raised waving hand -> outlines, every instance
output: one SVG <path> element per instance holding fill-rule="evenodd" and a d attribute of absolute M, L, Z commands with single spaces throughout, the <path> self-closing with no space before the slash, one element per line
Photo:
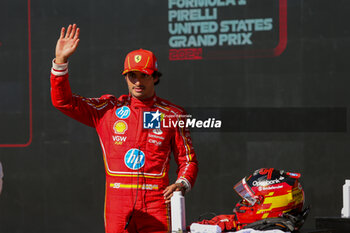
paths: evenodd
<path fill-rule="evenodd" d="M 68 26 L 67 30 L 63 27 L 62 26 L 60 37 L 57 42 L 56 47 L 56 57 L 55 62 L 58 63 L 66 63 L 69 57 L 74 53 L 78 46 L 79 40 L 80 29 L 79 28 L 78 29 L 76 24 L 74 24 Z"/>

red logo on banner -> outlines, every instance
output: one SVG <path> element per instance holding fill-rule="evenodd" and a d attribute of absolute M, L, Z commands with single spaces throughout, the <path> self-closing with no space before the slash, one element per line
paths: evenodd
<path fill-rule="evenodd" d="M 169 52 L 169 60 L 195 60 L 202 59 L 202 48 L 189 48 L 187 49 L 170 49 Z"/>

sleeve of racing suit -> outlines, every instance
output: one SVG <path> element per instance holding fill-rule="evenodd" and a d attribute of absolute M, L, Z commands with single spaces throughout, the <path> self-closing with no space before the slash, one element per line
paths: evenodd
<path fill-rule="evenodd" d="M 52 104 L 59 110 L 65 114 L 91 127 L 95 127 L 99 118 L 101 111 L 108 103 L 108 99 L 86 98 L 72 94 L 70 86 L 68 79 L 68 63 L 57 64 L 53 61 L 52 63 L 51 76 L 50 80 L 51 84 L 51 94 Z"/>
<path fill-rule="evenodd" d="M 178 164 L 177 173 L 178 175 L 176 183 L 184 183 L 186 190 L 186 192 L 190 191 L 194 184 L 197 176 L 198 168 L 198 163 L 193 147 L 189 129 L 185 127 L 176 127 L 175 132 L 175 139 L 173 142 L 173 151 L 176 163 Z"/>

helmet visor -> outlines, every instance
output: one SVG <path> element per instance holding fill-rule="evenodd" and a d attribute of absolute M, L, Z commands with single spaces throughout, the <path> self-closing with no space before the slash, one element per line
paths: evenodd
<path fill-rule="evenodd" d="M 245 176 L 243 179 L 234 186 L 234 190 L 244 199 L 250 203 L 252 205 L 254 205 L 255 204 L 257 200 L 255 196 L 254 191 L 250 188 L 246 182 Z"/>

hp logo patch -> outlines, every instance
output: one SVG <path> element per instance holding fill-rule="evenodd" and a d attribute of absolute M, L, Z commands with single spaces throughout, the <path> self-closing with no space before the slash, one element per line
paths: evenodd
<path fill-rule="evenodd" d="M 137 170 L 141 168 L 145 165 L 145 154 L 141 150 L 135 149 L 134 148 L 127 151 L 124 158 L 125 165 L 129 168 L 133 170 Z"/>
<path fill-rule="evenodd" d="M 125 119 L 129 117 L 130 115 L 130 111 L 129 107 L 125 106 L 121 106 L 123 107 L 118 108 L 115 113 L 116 113 L 116 116 L 122 119 Z"/>
<path fill-rule="evenodd" d="M 161 114 L 158 109 L 156 112 L 144 112 L 143 115 L 143 128 L 146 129 L 160 129 L 161 123 Z"/>

